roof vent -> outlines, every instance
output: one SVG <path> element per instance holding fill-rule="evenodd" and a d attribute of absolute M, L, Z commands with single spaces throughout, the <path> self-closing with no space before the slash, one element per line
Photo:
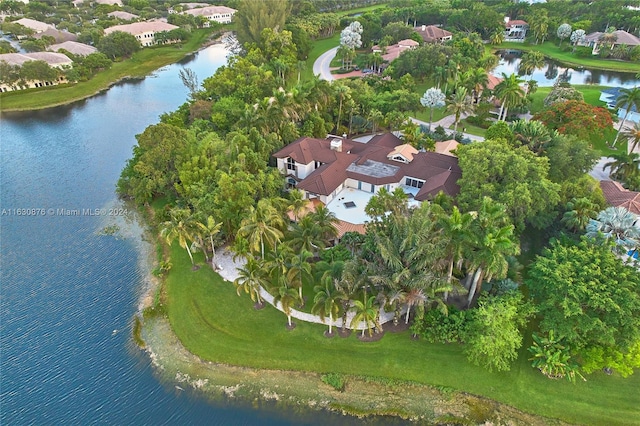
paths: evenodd
<path fill-rule="evenodd" d="M 330 145 L 331 150 L 337 151 L 338 152 L 342 152 L 342 140 L 337 138 L 331 140 Z"/>

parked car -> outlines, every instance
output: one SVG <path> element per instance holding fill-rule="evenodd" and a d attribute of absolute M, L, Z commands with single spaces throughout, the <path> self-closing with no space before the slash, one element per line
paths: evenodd
<path fill-rule="evenodd" d="M 368 68 L 364 68 L 362 71 L 363 74 L 369 74 L 373 72 L 372 70 Z"/>

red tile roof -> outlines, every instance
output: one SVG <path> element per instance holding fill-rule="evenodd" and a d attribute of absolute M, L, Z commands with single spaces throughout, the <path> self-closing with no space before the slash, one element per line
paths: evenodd
<path fill-rule="evenodd" d="M 622 187 L 622 185 L 614 181 L 601 181 L 600 185 L 606 200 L 612 207 L 624 207 L 630 212 L 640 216 L 640 192 L 630 191 Z"/>

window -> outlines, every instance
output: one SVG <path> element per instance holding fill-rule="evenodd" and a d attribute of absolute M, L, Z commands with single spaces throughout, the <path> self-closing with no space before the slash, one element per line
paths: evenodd
<path fill-rule="evenodd" d="M 296 170 L 295 161 L 290 157 L 288 158 L 287 159 L 287 169 L 295 171 Z"/>
<path fill-rule="evenodd" d="M 314 168 L 316 169 L 320 167 L 323 163 L 319 161 L 315 161 L 314 164 Z"/>
<path fill-rule="evenodd" d="M 420 188 L 422 187 L 424 182 L 414 179 L 410 178 L 406 178 L 405 183 L 405 185 L 413 187 Z"/>

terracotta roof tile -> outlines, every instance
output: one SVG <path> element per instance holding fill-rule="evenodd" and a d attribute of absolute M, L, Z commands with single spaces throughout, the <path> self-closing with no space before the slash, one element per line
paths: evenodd
<path fill-rule="evenodd" d="M 630 212 L 640 216 L 640 192 L 630 191 L 622 187 L 619 182 L 611 181 L 601 181 L 600 185 L 606 200 L 612 207 L 624 207 Z"/>

